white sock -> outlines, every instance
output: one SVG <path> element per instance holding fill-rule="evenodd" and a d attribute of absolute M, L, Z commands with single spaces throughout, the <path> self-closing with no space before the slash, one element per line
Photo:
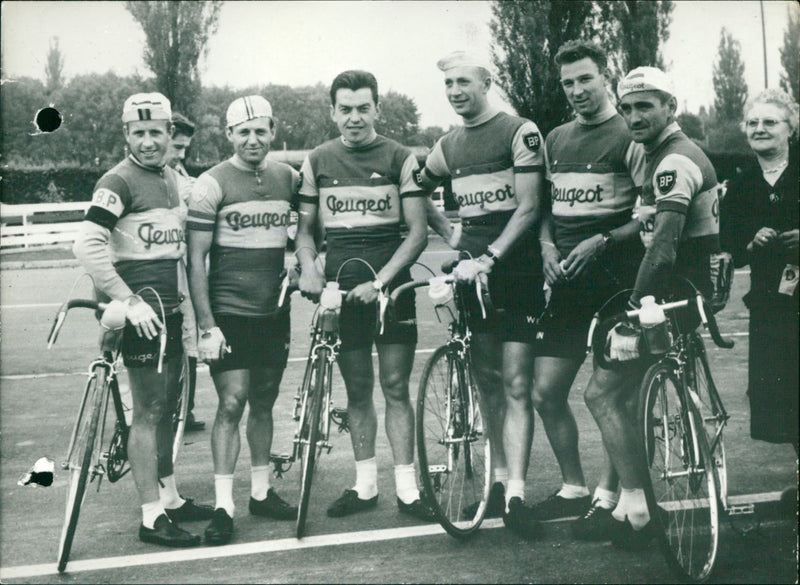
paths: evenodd
<path fill-rule="evenodd" d="M 509 513 L 508 505 L 512 497 L 518 497 L 524 501 L 525 480 L 515 480 L 509 479 L 505 494 L 506 508 L 506 512 Z"/>
<path fill-rule="evenodd" d="M 158 500 L 141 505 L 142 513 L 142 524 L 149 529 L 153 529 L 155 520 L 161 515 L 165 514 L 164 507 L 159 499 Z"/>
<path fill-rule="evenodd" d="M 563 483 L 562 482 L 562 486 L 557 495 L 565 499 L 576 499 L 581 497 L 585 497 L 589 495 L 589 489 L 585 486 L 581 486 Z"/>
<path fill-rule="evenodd" d="M 159 498 L 162 504 L 165 509 L 176 509 L 181 507 L 185 502 L 185 500 L 181 498 L 177 490 L 175 477 L 173 473 L 172 475 L 165 477 L 159 479 Z"/>
<path fill-rule="evenodd" d="M 494 468 L 494 482 L 503 484 L 504 487 L 507 487 L 509 475 L 508 468 L 504 467 L 501 468 Z"/>
<path fill-rule="evenodd" d="M 608 510 L 612 510 L 617 505 L 619 498 L 615 492 L 603 488 L 597 487 L 593 496 L 593 501 L 597 501 L 599 506 Z"/>
<path fill-rule="evenodd" d="M 353 489 L 358 493 L 360 499 L 368 500 L 376 496 L 378 492 L 377 483 L 377 461 L 375 457 L 366 460 L 356 461 L 356 483 Z"/>
<path fill-rule="evenodd" d="M 416 482 L 416 476 L 413 462 L 409 464 L 395 465 L 394 468 L 396 489 L 397 497 L 406 504 L 410 504 L 420 498 L 420 494 Z"/>
<path fill-rule="evenodd" d="M 256 500 L 260 501 L 266 499 L 270 488 L 270 465 L 265 465 L 263 466 L 255 466 L 251 467 L 251 497 Z"/>
<path fill-rule="evenodd" d="M 221 508 L 225 510 L 232 519 L 234 517 L 235 507 L 233 500 L 233 485 L 234 475 L 220 475 L 214 474 L 215 492 L 215 508 Z"/>
<path fill-rule="evenodd" d="M 620 498 L 617 506 L 612 513 L 612 517 L 620 521 L 624 521 L 626 516 L 634 530 L 640 530 L 649 522 L 650 518 L 644 491 L 643 489 L 628 489 L 622 488 Z"/>

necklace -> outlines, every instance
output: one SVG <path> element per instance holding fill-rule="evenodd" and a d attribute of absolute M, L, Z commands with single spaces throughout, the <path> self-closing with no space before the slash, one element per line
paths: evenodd
<path fill-rule="evenodd" d="M 762 172 L 765 174 L 773 174 L 778 172 L 785 168 L 788 164 L 788 159 L 783 161 L 776 166 L 772 168 L 768 169 L 762 168 Z"/>

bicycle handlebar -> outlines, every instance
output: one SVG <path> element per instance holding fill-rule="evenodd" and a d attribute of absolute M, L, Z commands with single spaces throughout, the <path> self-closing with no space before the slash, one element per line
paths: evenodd
<path fill-rule="evenodd" d="M 104 311 L 109 304 L 90 299 L 71 299 L 60 306 L 48 337 L 48 350 L 53 346 L 64 323 L 69 310 L 75 308 L 84 308 Z"/>
<path fill-rule="evenodd" d="M 640 309 L 625 311 L 601 321 L 599 313 L 595 313 L 590 326 L 587 338 L 587 349 L 592 352 L 599 365 L 607 369 L 618 369 L 623 362 L 608 359 L 605 354 L 606 339 L 609 333 L 619 322 L 638 322 Z M 722 337 L 716 320 L 701 293 L 697 291 L 694 297 L 659 305 L 665 314 L 684 308 L 694 307 L 705 329 L 707 329 L 714 343 L 720 348 L 729 349 L 734 347 L 734 341 Z"/>

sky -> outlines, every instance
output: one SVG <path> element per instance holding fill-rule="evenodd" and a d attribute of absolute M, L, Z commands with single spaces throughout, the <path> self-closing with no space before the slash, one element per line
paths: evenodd
<path fill-rule="evenodd" d="M 228 0 L 221 10 L 218 33 L 210 40 L 208 58 L 200 63 L 203 84 L 241 88 L 257 84 L 310 85 L 320 82 L 328 86 L 337 73 L 350 68 L 367 69 L 377 76 L 380 91 L 394 90 L 413 98 L 421 115 L 421 126 L 437 125 L 446 128 L 459 121 L 444 97 L 442 77 L 434 62 L 451 51 L 465 48 L 489 59 L 491 43 L 489 3 L 480 1 L 354 2 L 336 1 L 314 2 L 283 1 L 247 2 Z M 2 2 L 0 75 L 5 83 L 20 75 L 43 79 L 49 40 L 56 35 L 65 58 L 64 73 L 67 78 L 78 74 L 112 71 L 124 76 L 136 72 L 150 76 L 142 58 L 144 34 L 121 2 Z M 670 39 L 662 49 L 682 109 L 694 112 L 713 103 L 712 67 L 718 50 L 721 27 L 725 27 L 741 44 L 746 78 L 751 94 L 765 86 L 759 1 L 722 1 L 676 1 Z M 789 8 L 800 10 L 793 0 L 766 0 L 764 4 L 769 85 L 777 88 L 780 69 L 779 53 Z M 498 91 L 491 98 L 496 105 L 511 112 Z"/>

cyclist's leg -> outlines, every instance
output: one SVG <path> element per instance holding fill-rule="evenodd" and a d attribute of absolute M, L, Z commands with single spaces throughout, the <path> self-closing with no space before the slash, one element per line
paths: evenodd
<path fill-rule="evenodd" d="M 623 520 L 626 515 L 634 529 L 642 529 L 649 521 L 649 514 L 643 490 L 645 478 L 640 465 L 641 459 L 638 450 L 639 442 L 635 425 L 629 411 L 630 394 L 636 391 L 643 375 L 645 364 L 636 363 L 617 371 L 596 368 L 585 392 L 585 401 L 601 431 L 604 445 L 613 466 L 618 472 L 622 488 L 622 495 L 613 516 L 618 520 Z"/>
<path fill-rule="evenodd" d="M 218 406 L 212 431 L 211 440 L 213 463 L 215 476 L 233 476 L 241 445 L 239 430 L 239 425 L 248 397 L 250 385 L 250 370 L 241 368 L 227 370 L 213 371 L 212 376 L 218 396 Z M 230 506 L 220 506 L 218 501 L 217 507 L 223 507 L 228 508 Z M 227 511 L 232 516 L 233 509 Z M 217 494 L 218 500 L 221 494 Z"/>
<path fill-rule="evenodd" d="M 524 501 L 524 485 L 530 458 L 530 451 L 533 433 L 533 417 L 531 391 L 534 362 L 531 347 L 527 344 L 515 342 L 507 342 L 502 345 L 502 372 L 506 406 L 506 410 L 503 428 L 503 441 L 509 472 L 509 485 L 506 494 L 506 503 L 516 497 Z"/>
<path fill-rule="evenodd" d="M 413 464 L 414 458 L 414 415 L 409 396 L 409 380 L 414 359 L 414 353 L 415 345 L 402 343 L 386 344 L 377 344 L 379 364 L 379 377 L 386 403 L 385 420 L 385 426 L 392 452 L 395 465 L 402 465 Z"/>
<path fill-rule="evenodd" d="M 484 402 L 487 419 L 493 469 L 493 481 L 502 483 L 505 489 L 508 479 L 508 467 L 505 451 L 503 447 L 503 426 L 506 413 L 506 401 L 503 389 L 502 372 L 502 346 L 496 334 L 492 333 L 473 333 L 470 352 L 474 376 Z"/>

